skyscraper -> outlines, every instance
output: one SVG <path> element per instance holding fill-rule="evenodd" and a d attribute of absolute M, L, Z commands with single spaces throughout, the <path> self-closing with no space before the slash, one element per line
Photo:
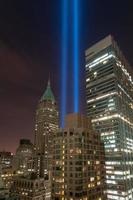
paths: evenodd
<path fill-rule="evenodd" d="M 100 135 L 96 133 L 91 129 L 91 125 L 86 117 L 79 114 L 70 114 L 66 116 L 65 125 L 65 129 L 60 129 L 56 132 L 54 136 L 53 157 L 53 168 L 52 173 L 53 171 L 52 177 L 53 181 L 52 182 L 52 199 L 55 200 L 66 200 L 64 199 L 71 200 L 106 200 L 104 192 L 105 186 L 104 149 L 103 145 L 100 139 Z"/>
<path fill-rule="evenodd" d="M 59 115 L 57 105 L 52 90 L 51 91 L 50 81 L 48 81 L 48 84 L 46 90 L 40 100 L 37 107 L 36 114 L 35 134 L 35 148 L 37 159 L 38 165 L 37 163 L 38 169 L 38 175 L 42 177 L 48 178 L 48 177 L 50 173 L 51 164 L 52 152 L 52 142 L 54 133 L 56 132 L 59 126 Z"/>
<path fill-rule="evenodd" d="M 108 36 L 88 49 L 85 54 L 86 54 L 86 85 L 87 107 L 87 114 L 91 119 L 93 128 L 101 134 L 101 137 L 104 142 L 106 161 L 106 171 L 107 193 L 107 200 L 129 200 L 133 199 L 133 87 L 132 70 L 112 36 Z"/>

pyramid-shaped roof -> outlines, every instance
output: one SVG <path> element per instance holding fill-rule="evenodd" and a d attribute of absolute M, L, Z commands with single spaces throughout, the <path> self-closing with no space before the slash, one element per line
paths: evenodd
<path fill-rule="evenodd" d="M 55 101 L 55 98 L 51 89 L 50 81 L 49 79 L 47 86 L 47 87 L 42 97 L 41 96 L 41 101 L 46 100 Z"/>

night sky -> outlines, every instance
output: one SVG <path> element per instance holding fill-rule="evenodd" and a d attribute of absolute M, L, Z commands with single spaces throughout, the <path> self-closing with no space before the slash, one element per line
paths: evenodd
<path fill-rule="evenodd" d="M 34 134 L 34 120 L 36 105 L 46 86 L 49 74 L 51 78 L 51 82 L 56 98 L 60 104 L 60 87 L 61 39 L 61 0 L 1 0 L 0 3 L 0 150 L 6 150 L 15 152 L 17 146 L 20 138 L 30 138 L 33 142 Z M 81 0 L 80 11 L 80 76 L 80 111 L 85 112 L 84 77 L 84 50 L 110 33 L 114 36 L 125 55 L 133 67 L 133 7 L 130 0 L 123 1 L 121 0 L 113 0 L 109 1 L 105 0 Z M 68 81 L 68 112 L 72 112 L 72 82 Z M 69 49 L 70 63 L 68 67 L 69 76 L 69 80 L 71 80 L 72 75 L 71 56 L 71 41 L 70 39 Z M 71 12 L 69 17 L 71 18 Z"/>

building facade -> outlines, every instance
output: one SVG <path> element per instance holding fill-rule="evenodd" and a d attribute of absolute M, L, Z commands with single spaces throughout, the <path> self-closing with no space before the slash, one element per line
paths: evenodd
<path fill-rule="evenodd" d="M 13 168 L 13 160 L 14 156 L 11 152 L 7 152 L 4 151 L 0 152 L 0 171 L 1 169 L 0 176 L 0 180 L 1 178 L 5 188 L 8 189 L 9 189 L 12 182 L 12 180 L 15 175 Z M 1 191 L 2 193 L 2 190 Z"/>
<path fill-rule="evenodd" d="M 107 196 L 108 200 L 133 200 L 133 87 L 132 70 L 112 36 L 108 36 L 85 51 L 86 57 L 86 86 L 87 108 L 87 114 L 91 119 L 93 127 L 101 136 L 104 143 L 105 150 L 106 170 Z"/>
<path fill-rule="evenodd" d="M 0 164 L 3 170 L 6 169 L 8 169 L 12 167 L 13 155 L 11 152 L 7 152 L 4 151 L 0 152 Z"/>
<path fill-rule="evenodd" d="M 65 125 L 65 129 L 59 129 L 57 133 L 54 134 L 53 159 L 53 164 L 52 177 L 53 175 L 52 184 L 52 200 L 105 200 L 105 193 L 104 195 L 105 183 L 104 154 L 104 150 L 103 145 L 100 140 L 100 136 L 92 131 L 91 126 L 87 118 L 79 114 L 71 114 L 66 117 Z"/>
<path fill-rule="evenodd" d="M 13 159 L 13 170 L 17 173 L 21 175 L 26 175 L 34 171 L 34 147 L 30 140 L 28 139 L 21 139 L 19 145 L 19 146 L 16 151 L 16 154 Z"/>
<path fill-rule="evenodd" d="M 6 188 L 4 183 L 2 179 L 2 166 L 0 166 L 0 199 L 3 200 L 1 199 L 5 200 L 8 199 L 9 195 L 9 190 Z"/>
<path fill-rule="evenodd" d="M 25 177 L 17 177 L 15 178 L 10 191 L 10 197 L 15 199 L 18 200 L 45 200 L 46 182 L 46 180 L 44 183 L 44 178 L 38 178 L 34 175 L 32 173 L 32 175 Z"/>

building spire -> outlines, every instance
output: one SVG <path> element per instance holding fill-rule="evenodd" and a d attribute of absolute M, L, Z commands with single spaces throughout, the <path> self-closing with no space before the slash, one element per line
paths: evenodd
<path fill-rule="evenodd" d="M 49 75 L 47 87 L 50 87 L 51 86 L 50 77 L 50 73 Z"/>
<path fill-rule="evenodd" d="M 42 97 L 41 96 L 41 101 L 46 100 L 56 101 L 55 100 L 51 87 L 50 78 L 50 77 L 49 75 L 48 84 L 47 82 L 47 87 Z"/>

